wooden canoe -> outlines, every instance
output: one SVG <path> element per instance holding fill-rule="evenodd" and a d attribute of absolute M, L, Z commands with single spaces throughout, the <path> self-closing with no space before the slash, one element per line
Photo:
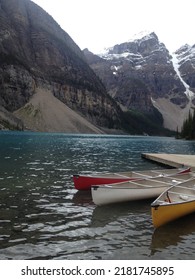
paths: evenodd
<path fill-rule="evenodd" d="M 111 184 L 124 182 L 128 181 L 135 180 L 142 178 L 152 178 L 170 176 L 174 176 L 172 175 L 187 173 L 191 171 L 190 168 L 180 168 L 178 169 L 168 169 L 156 170 L 134 171 L 127 172 L 109 173 L 89 174 L 85 175 L 83 174 L 73 175 L 72 177 L 74 184 L 75 188 L 78 190 L 90 190 L 92 185 L 96 185 Z"/>
<path fill-rule="evenodd" d="M 138 180 L 125 182 L 106 185 L 92 186 L 91 190 L 93 202 L 97 205 L 102 205 L 114 203 L 119 203 L 123 202 L 136 200 L 147 199 L 158 197 L 161 193 L 170 187 L 174 184 L 177 184 L 191 178 L 192 174 L 191 172 L 189 173 L 176 175 L 173 177 L 163 177 L 156 179 L 140 179 Z"/>
<path fill-rule="evenodd" d="M 151 211 L 153 224 L 155 228 L 157 228 L 172 221 L 189 214 L 195 212 L 195 177 L 192 178 L 183 182 L 170 187 L 170 188 L 164 191 L 151 205 Z"/>

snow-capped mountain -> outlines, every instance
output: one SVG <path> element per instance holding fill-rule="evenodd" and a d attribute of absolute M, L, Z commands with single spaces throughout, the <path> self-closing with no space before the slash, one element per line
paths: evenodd
<path fill-rule="evenodd" d="M 127 42 L 119 44 L 107 49 L 102 53 L 97 56 L 91 53 L 87 50 L 83 51 L 91 67 L 101 79 L 105 85 L 110 95 L 120 104 L 128 110 L 134 110 L 146 113 L 154 117 L 154 112 L 156 109 L 162 114 L 164 122 L 164 126 L 173 130 L 179 129 L 189 112 L 195 91 L 195 47 L 185 46 L 181 48 L 172 55 L 169 52 L 165 45 L 159 41 L 156 33 L 148 33 L 140 34 Z"/>

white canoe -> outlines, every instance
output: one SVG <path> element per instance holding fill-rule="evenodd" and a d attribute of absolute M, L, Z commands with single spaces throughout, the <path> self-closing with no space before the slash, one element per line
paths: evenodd
<path fill-rule="evenodd" d="M 157 228 L 161 226 L 174 220 L 189 214 L 193 212 L 195 212 L 195 178 L 191 178 L 193 179 L 186 180 L 186 181 L 175 185 L 169 188 L 160 195 L 151 205 L 152 220 L 153 222 L 154 227 Z"/>
<path fill-rule="evenodd" d="M 184 181 L 192 177 L 194 173 L 190 172 L 189 173 L 177 175 L 170 177 L 164 177 L 156 179 L 142 179 L 135 181 L 131 181 L 125 182 L 106 185 L 92 186 L 91 190 L 93 202 L 97 205 L 103 205 L 107 204 L 124 202 L 136 200 L 148 199 L 158 197 L 160 194 L 173 185 Z"/>

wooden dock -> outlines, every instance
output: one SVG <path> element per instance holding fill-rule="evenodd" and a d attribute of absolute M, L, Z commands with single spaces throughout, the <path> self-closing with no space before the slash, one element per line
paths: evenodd
<path fill-rule="evenodd" d="M 195 170 L 195 155 L 191 155 L 175 154 L 167 154 L 149 153 L 143 153 L 142 156 L 143 158 L 156 162 L 160 164 L 166 165 L 171 167 L 175 167 L 178 168 L 183 166 L 187 166 L 192 168 L 192 170 Z"/>

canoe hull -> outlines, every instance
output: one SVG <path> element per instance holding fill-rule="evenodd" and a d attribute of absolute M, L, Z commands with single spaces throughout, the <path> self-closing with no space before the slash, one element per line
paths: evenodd
<path fill-rule="evenodd" d="M 82 176 L 78 175 L 74 175 L 73 178 L 74 185 L 77 190 L 90 190 L 91 188 L 91 186 L 96 185 L 111 184 L 124 182 L 132 180 L 134 180 L 137 178 L 110 178 L 96 177 Z"/>
<path fill-rule="evenodd" d="M 132 187 L 126 188 L 122 188 L 102 187 L 97 187 L 95 186 L 91 188 L 92 192 L 92 196 L 93 202 L 97 205 L 101 205 L 131 201 L 138 200 L 148 199 L 156 197 L 161 193 L 168 187 L 166 186 L 159 187 L 139 188 L 130 188 Z"/>
<path fill-rule="evenodd" d="M 195 201 L 189 201 L 185 202 L 172 204 L 168 204 L 162 205 L 152 206 L 151 211 L 153 224 L 155 228 L 157 228 L 163 225 L 175 220 L 184 216 L 192 213 L 195 212 Z"/>

